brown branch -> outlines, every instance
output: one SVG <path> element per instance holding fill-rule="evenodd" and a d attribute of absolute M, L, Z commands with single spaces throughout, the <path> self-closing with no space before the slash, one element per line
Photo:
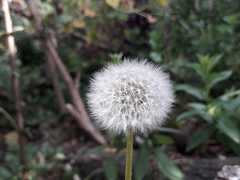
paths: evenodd
<path fill-rule="evenodd" d="M 72 104 L 70 110 L 69 109 L 68 110 L 75 118 L 82 129 L 83 129 L 90 134 L 92 138 L 101 144 L 105 144 L 106 142 L 104 138 L 100 133 L 93 125 L 90 120 L 86 111 L 83 103 L 78 91 L 70 74 L 65 66 L 62 61 L 53 43 L 49 37 L 44 36 L 45 32 L 45 30 L 43 26 L 42 19 L 40 15 L 36 6 L 35 5 L 33 0 L 26 0 L 26 1 L 31 12 L 33 16 L 34 21 L 37 33 L 41 35 L 43 35 L 42 42 L 43 46 L 46 47 L 46 53 L 51 55 L 52 56 L 48 56 L 50 62 L 51 60 L 53 64 L 55 64 L 59 71 L 59 72 L 63 79 L 65 83 L 69 93 L 71 97 Z M 71 110 L 74 110 L 74 115 Z M 78 115 L 76 117 L 76 114 L 80 114 Z"/>
<path fill-rule="evenodd" d="M 24 129 L 24 121 L 22 113 L 22 107 L 21 102 L 22 102 L 19 84 L 19 80 L 18 78 L 19 74 L 17 72 L 17 54 L 16 56 L 17 51 L 15 43 L 14 36 L 12 35 L 13 31 L 13 26 L 9 7 L 8 0 L 3 0 L 1 1 L 2 5 L 2 8 L 4 16 L 4 18 L 6 33 L 8 34 L 7 39 L 7 45 L 9 53 L 10 62 L 10 66 L 12 73 L 11 77 L 12 89 L 15 101 L 16 115 L 16 125 L 18 134 L 19 152 L 19 156 L 20 162 L 24 167 L 26 164 L 25 150 L 24 148 L 25 144 L 24 143 L 24 137 L 23 133 Z"/>
<path fill-rule="evenodd" d="M 47 58 L 48 72 L 52 81 L 53 85 L 54 92 L 57 100 L 57 103 L 59 107 L 61 112 L 64 113 L 66 109 L 65 108 L 65 100 L 62 92 L 61 89 L 58 78 L 58 74 L 57 73 L 55 64 L 49 59 L 52 59 L 51 54 L 47 53 Z"/>
<path fill-rule="evenodd" d="M 79 90 L 80 86 L 81 73 L 78 71 L 76 74 L 75 81 L 74 79 L 76 88 L 78 88 Z"/>
<path fill-rule="evenodd" d="M 53 46 L 50 41 L 46 40 L 45 44 L 47 48 L 51 54 L 55 63 L 58 68 L 61 75 L 65 82 L 72 100 L 73 105 L 74 105 L 72 109 L 76 109 L 76 112 L 80 113 L 80 116 L 76 119 L 81 127 L 86 130 L 89 134 L 91 134 L 94 139 L 98 142 L 102 144 L 105 144 L 105 140 L 101 134 L 94 128 L 88 116 L 80 96 L 78 90 L 74 84 L 74 83 L 71 77 L 66 68 L 62 62 L 56 51 L 56 50 Z M 75 118 L 78 116 L 74 116 Z"/>
<path fill-rule="evenodd" d="M 0 35 L 0 38 L 6 38 L 8 36 L 14 35 L 15 33 L 23 30 L 24 29 L 16 29 L 18 30 L 14 30 L 10 33 L 5 33 L 7 32 L 2 33 L 1 31 Z"/>
<path fill-rule="evenodd" d="M 100 142 L 105 143 L 105 139 L 104 139 L 100 136 L 98 135 L 100 134 L 93 133 L 91 133 L 95 131 L 95 128 L 92 126 L 86 126 L 85 121 L 83 124 L 82 120 L 81 122 L 82 116 L 71 104 L 67 104 L 66 107 L 67 111 L 78 121 L 78 123 L 81 127 L 85 126 L 85 130 L 90 134 L 92 134 L 92 135 L 97 142 Z"/>
<path fill-rule="evenodd" d="M 53 85 L 54 92 L 57 100 L 57 103 L 61 112 L 64 113 L 65 113 L 66 109 L 65 108 L 65 102 L 64 95 L 63 95 L 59 81 L 58 72 L 57 74 L 56 66 L 51 59 L 52 59 L 51 55 L 48 51 L 46 52 L 47 56 L 47 65 L 48 73 L 52 81 Z M 54 44 L 54 38 L 53 40 L 51 33 L 49 37 Z M 46 48 L 48 47 L 43 47 Z"/>

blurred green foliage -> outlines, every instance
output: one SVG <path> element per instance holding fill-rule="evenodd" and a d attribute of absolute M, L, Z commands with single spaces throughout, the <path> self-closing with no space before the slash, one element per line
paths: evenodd
<path fill-rule="evenodd" d="M 56 1 L 52 0 L 37 1 L 44 20 L 44 24 L 48 31 L 56 35 L 56 46 L 60 55 L 74 78 L 77 73 L 81 73 L 80 92 L 84 98 L 91 75 L 109 62 L 116 63 L 124 57 L 132 57 L 147 58 L 150 62 L 161 65 L 163 69 L 169 72 L 175 87 L 177 100 L 174 115 L 170 117 L 171 121 L 168 125 L 172 128 L 181 130 L 186 124 L 197 124 L 198 126 L 188 142 L 186 152 L 193 154 L 203 150 L 207 155 L 207 148 L 210 141 L 216 141 L 219 145 L 224 147 L 224 152 L 234 155 L 240 155 L 240 54 L 239 50 L 240 32 L 240 1 L 230 0 L 221 0 L 217 1 L 207 0 L 141 0 L 134 4 L 109 4 L 109 1 L 67 0 Z M 62 170 L 65 163 L 54 160 L 57 150 L 52 153 L 43 151 L 52 151 L 51 147 L 43 148 L 39 151 L 33 143 L 41 140 L 35 133 L 44 124 L 52 123 L 61 124 L 63 115 L 58 112 L 51 82 L 46 71 L 45 50 L 41 48 L 39 41 L 35 37 L 33 25 L 29 19 L 16 12 L 12 14 L 16 31 L 15 36 L 17 40 L 21 86 L 23 97 L 27 136 L 32 141 L 28 147 L 28 160 L 35 159 L 40 152 L 49 159 L 43 167 L 34 161 L 31 164 L 29 172 L 33 173 L 33 179 L 39 175 L 44 176 L 52 169 L 56 168 Z M 163 134 L 156 132 L 147 138 L 143 137 L 144 145 L 136 149 L 137 157 L 135 164 L 134 176 L 136 180 L 149 178 L 149 162 L 152 156 L 156 158 L 157 166 L 169 180 L 183 179 L 183 174 L 166 156 L 159 147 L 177 144 L 171 134 Z M 5 44 L 1 41 L 0 48 L 0 106 L 8 114 L 14 115 L 13 102 L 9 78 L 11 73 L 9 69 Z M 0 177 L 4 179 L 17 179 L 21 166 L 17 163 L 17 151 L 10 148 L 4 161 L 5 166 L 0 168 Z M 114 159 L 108 158 L 103 165 L 103 171 L 107 179 L 117 179 L 119 166 Z M 0 132 L 4 134 L 15 130 L 5 113 L 0 113 Z M 75 168 L 72 172 L 67 171 L 63 178 L 70 179 L 78 172 Z M 0 39 L 4 38 L 4 28 L 1 20 L 0 27 Z M 119 149 L 123 149 L 124 139 L 115 146 Z M 64 93 L 66 88 L 61 84 Z"/>
<path fill-rule="evenodd" d="M 227 141 L 230 147 L 239 155 L 240 132 L 240 125 L 238 119 L 240 102 L 238 98 L 240 91 L 238 90 L 231 89 L 216 97 L 212 97 L 211 92 L 218 84 L 227 79 L 231 76 L 232 72 L 231 70 L 227 70 L 218 72 L 215 72 L 214 69 L 218 64 L 221 59 L 221 56 L 215 56 L 211 57 L 207 56 L 199 56 L 199 62 L 187 64 L 188 67 L 198 74 L 201 80 L 198 87 L 194 87 L 191 85 L 183 84 L 176 86 L 177 91 L 182 91 L 196 98 L 194 102 L 189 102 L 187 106 L 190 110 L 185 112 L 178 116 L 177 121 L 185 120 L 190 117 L 194 116 L 201 120 L 205 121 L 207 124 L 207 126 L 202 128 L 193 134 L 192 138 L 187 150 L 191 150 L 197 147 L 202 143 L 206 143 L 209 138 L 215 133 L 218 140 L 223 143 Z M 222 135 L 227 136 L 223 139 Z"/>

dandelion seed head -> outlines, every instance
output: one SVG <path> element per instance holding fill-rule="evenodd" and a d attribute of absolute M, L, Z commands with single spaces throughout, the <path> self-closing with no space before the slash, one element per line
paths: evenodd
<path fill-rule="evenodd" d="M 171 83 L 168 75 L 159 68 L 145 61 L 129 60 L 125 59 L 122 63 L 108 66 L 101 71 L 96 73 L 90 85 L 90 89 L 88 95 L 88 103 L 93 116 L 94 116 L 98 125 L 103 128 L 111 131 L 117 134 L 126 133 L 129 128 L 133 130 L 134 133 L 140 132 L 141 133 L 145 133 L 158 128 L 163 124 L 171 109 L 174 100 L 174 96 Z"/>

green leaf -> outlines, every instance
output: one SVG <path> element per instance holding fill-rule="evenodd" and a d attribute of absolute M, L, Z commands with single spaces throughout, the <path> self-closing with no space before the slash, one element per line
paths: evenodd
<path fill-rule="evenodd" d="M 187 120 L 189 118 L 194 116 L 198 114 L 195 110 L 191 110 L 191 111 L 184 112 L 179 115 L 176 120 L 177 121 Z"/>
<path fill-rule="evenodd" d="M 105 0 L 106 3 L 110 6 L 114 8 L 118 8 L 120 4 L 120 0 Z"/>
<path fill-rule="evenodd" d="M 210 77 L 212 73 L 212 71 L 219 62 L 222 57 L 222 55 L 218 55 L 210 57 L 209 55 L 198 55 L 198 57 L 199 63 L 192 63 L 189 65 L 186 66 L 189 67 L 195 71 L 201 78 L 205 83 L 208 83 L 208 80 L 211 79 Z"/>
<path fill-rule="evenodd" d="M 235 113 L 231 115 L 235 115 L 234 116 L 238 114 L 236 112 L 240 106 L 240 95 L 239 97 L 235 97 L 237 98 L 227 100 L 219 101 L 221 106 L 228 112 L 231 113 Z"/>
<path fill-rule="evenodd" d="M 43 2 L 39 3 L 39 4 L 41 8 L 38 10 L 40 10 L 42 15 L 45 17 L 49 15 L 54 13 L 54 9 L 52 5 L 46 2 Z"/>
<path fill-rule="evenodd" d="M 237 25 L 239 22 L 239 14 L 233 14 L 231 15 L 230 15 L 223 17 L 223 20 L 229 24 L 232 25 Z"/>
<path fill-rule="evenodd" d="M 224 134 L 222 133 L 217 133 L 216 136 L 217 140 L 223 144 L 224 146 L 229 147 L 236 153 L 236 155 L 240 156 L 240 144 L 238 144 L 233 141 L 231 141 L 233 140 Z"/>
<path fill-rule="evenodd" d="M 210 62 L 211 64 L 211 59 L 209 55 L 198 55 L 198 59 L 200 67 L 201 67 L 201 71 L 204 73 L 208 73 L 209 71 L 207 70 L 211 69 L 209 67 Z"/>
<path fill-rule="evenodd" d="M 238 97 L 234 98 L 236 99 L 230 100 L 229 101 L 228 107 L 229 106 L 228 108 L 231 108 L 229 109 L 228 110 L 231 111 L 235 111 L 236 114 L 236 110 L 240 108 L 240 96 Z M 225 108 L 227 109 L 227 102 L 226 103 L 226 107 Z"/>
<path fill-rule="evenodd" d="M 11 179 L 12 176 L 10 172 L 6 169 L 2 167 L 0 169 L 0 177 L 4 179 Z"/>
<path fill-rule="evenodd" d="M 230 138 L 235 142 L 239 144 L 240 144 L 240 129 L 238 125 L 235 121 L 231 121 L 231 120 L 225 117 L 226 118 L 219 119 L 218 124 L 217 122 L 217 127 L 219 130 Z"/>
<path fill-rule="evenodd" d="M 203 119 L 208 122 L 211 123 L 212 121 L 212 117 L 208 114 L 208 110 L 206 105 L 201 103 L 189 103 L 189 107 L 191 107 L 196 113 L 198 115 Z"/>
<path fill-rule="evenodd" d="M 191 95 L 199 99 L 199 100 L 203 100 L 204 98 L 204 96 L 201 90 L 196 88 L 192 86 L 183 84 L 184 85 L 179 85 L 176 87 L 176 91 L 182 91 L 186 92 L 186 93 Z"/>
<path fill-rule="evenodd" d="M 202 68 L 200 64 L 196 63 L 192 63 L 188 64 L 185 64 L 187 65 L 185 66 L 190 68 L 198 74 L 201 78 L 201 79 L 205 79 L 208 74 L 205 73 Z"/>
<path fill-rule="evenodd" d="M 190 142 L 187 148 L 187 151 L 190 151 L 194 149 L 203 143 L 207 141 L 213 132 L 213 129 L 208 127 L 209 128 L 202 129 L 194 133 L 191 138 Z"/>
<path fill-rule="evenodd" d="M 110 54 L 110 58 L 111 58 L 113 64 L 118 64 L 122 61 L 123 55 L 122 53 L 112 53 L 114 54 Z"/>
<path fill-rule="evenodd" d="M 207 71 L 210 72 L 211 72 L 220 61 L 220 60 L 222 57 L 222 55 L 215 55 L 217 56 L 213 56 L 209 58 L 208 58 L 207 62 L 208 60 L 207 67 Z"/>
<path fill-rule="evenodd" d="M 149 158 L 150 152 L 149 152 L 147 147 L 144 144 L 139 151 L 137 155 L 137 156 L 134 166 L 134 171 L 135 179 L 138 180 L 142 180 L 148 171 L 149 167 Z"/>
<path fill-rule="evenodd" d="M 223 72 L 211 74 L 210 77 L 209 82 L 207 82 L 208 84 L 208 88 L 210 89 L 220 82 L 225 80 L 229 78 L 231 76 L 232 72 L 233 71 L 223 71 Z"/>
<path fill-rule="evenodd" d="M 157 160 L 158 167 L 163 174 L 168 178 L 171 180 L 183 180 L 184 178 L 184 176 L 180 169 L 168 158 L 160 148 L 157 148 L 155 151 L 156 156 Z"/>
<path fill-rule="evenodd" d="M 153 136 L 153 143 L 158 145 L 169 144 L 174 144 L 174 141 L 170 136 L 161 134 L 157 134 Z"/>
<path fill-rule="evenodd" d="M 150 54 L 150 58 L 156 63 L 161 63 L 163 59 L 162 60 L 162 55 L 159 53 L 155 52 L 151 52 Z"/>
<path fill-rule="evenodd" d="M 221 60 L 222 55 L 218 55 L 210 57 L 209 55 L 198 55 L 198 59 L 200 64 L 199 64 L 201 68 L 201 71 L 207 74 L 210 73 L 219 62 L 220 58 Z"/>
<path fill-rule="evenodd" d="M 206 111 L 207 106 L 205 104 L 201 103 L 189 103 L 189 107 L 190 107 L 196 110 L 201 111 Z"/>
<path fill-rule="evenodd" d="M 235 91 L 231 91 L 226 93 L 221 96 L 220 95 L 220 99 L 224 100 L 228 100 L 233 97 L 235 96 L 239 96 L 240 94 L 240 90 L 233 90 Z"/>
<path fill-rule="evenodd" d="M 117 161 L 112 158 L 107 158 L 104 162 L 104 166 L 103 164 L 104 168 L 105 175 L 107 179 L 108 180 L 117 180 L 118 178 L 118 166 Z"/>

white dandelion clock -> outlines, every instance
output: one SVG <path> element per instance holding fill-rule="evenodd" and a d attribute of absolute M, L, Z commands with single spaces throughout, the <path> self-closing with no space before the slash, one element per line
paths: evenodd
<path fill-rule="evenodd" d="M 174 101 L 174 97 L 171 83 L 167 74 L 163 72 L 160 68 L 144 61 L 132 61 L 126 60 L 120 64 L 112 65 L 105 68 L 103 71 L 96 73 L 91 83 L 90 90 L 88 94 L 88 100 L 91 112 L 96 119 L 97 124 L 104 129 L 110 130 L 118 134 L 121 133 L 126 133 L 128 129 L 132 129 L 134 133 L 138 132 L 142 133 L 146 133 L 157 128 L 163 124 L 169 112 Z"/>
<path fill-rule="evenodd" d="M 111 131 L 117 134 L 123 133 L 127 135 L 127 148 L 126 159 L 125 180 L 132 180 L 132 167 L 133 145 L 133 137 L 136 132 L 146 133 L 159 127 L 163 124 L 172 107 L 174 100 L 174 96 L 171 83 L 168 75 L 161 70 L 162 69 L 144 61 L 128 60 L 124 60 L 122 63 L 108 66 L 100 72 L 96 73 L 92 81 L 88 95 L 88 102 L 92 113 L 96 119 L 96 122 L 103 128 Z"/>

